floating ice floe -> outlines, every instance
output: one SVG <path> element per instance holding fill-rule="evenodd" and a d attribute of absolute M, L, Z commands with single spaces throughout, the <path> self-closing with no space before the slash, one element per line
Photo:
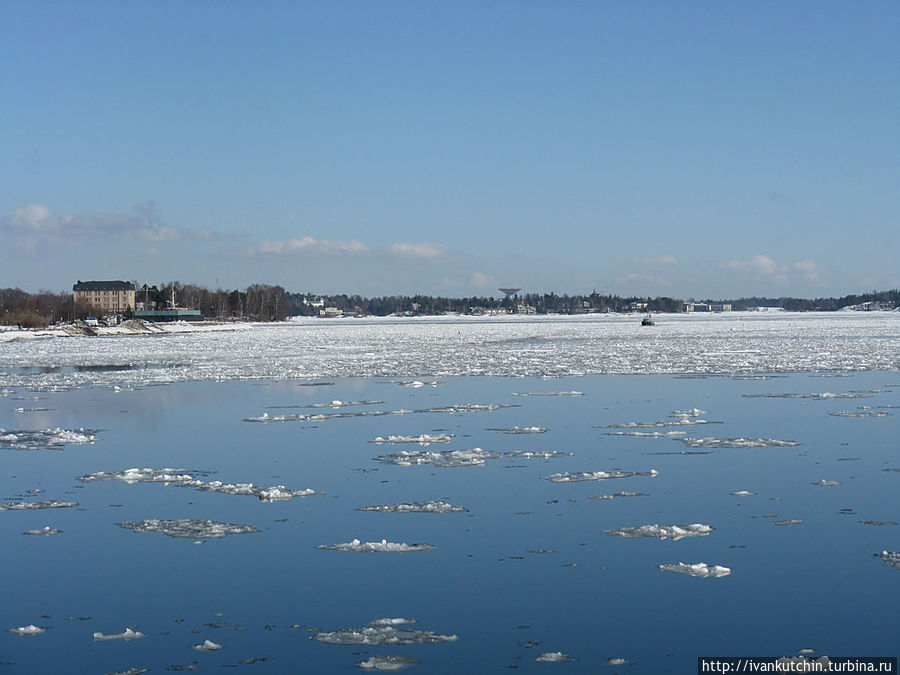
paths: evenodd
<path fill-rule="evenodd" d="M 635 476 L 645 476 L 654 477 L 658 475 L 658 471 L 651 469 L 650 471 L 644 472 L 620 471 L 603 471 L 572 473 L 559 473 L 548 476 L 547 480 L 557 483 L 592 481 L 627 478 Z"/>
<path fill-rule="evenodd" d="M 182 469 L 165 468 L 161 469 L 142 468 L 132 468 L 121 471 L 109 472 L 97 472 L 81 476 L 77 479 L 82 482 L 117 480 L 130 484 L 141 482 L 181 483 L 194 480 L 194 475 L 198 472 L 187 473 Z"/>
<path fill-rule="evenodd" d="M 116 671 L 107 675 L 141 675 L 144 673 L 149 672 L 149 669 L 145 668 L 128 668 L 130 669 L 120 671 Z"/>
<path fill-rule="evenodd" d="M 66 445 L 87 444 L 94 443 L 96 439 L 96 430 L 89 430 L 81 429 L 75 430 L 56 428 L 41 430 L 5 430 L 0 427 L 0 449 L 53 449 L 62 450 Z"/>
<path fill-rule="evenodd" d="M 624 436 L 646 438 L 661 438 L 686 436 L 687 432 L 678 430 L 674 431 L 663 432 L 655 431 L 620 431 L 606 432 L 606 435 L 617 436 Z"/>
<path fill-rule="evenodd" d="M 704 524 L 666 525 L 652 524 L 640 526 L 606 530 L 606 535 L 630 538 L 653 538 L 666 539 L 670 538 L 675 541 L 688 537 L 709 535 L 715 528 Z"/>
<path fill-rule="evenodd" d="M 682 443 L 691 448 L 758 448 L 781 447 L 792 447 L 802 445 L 798 442 L 773 439 L 755 438 L 721 438 L 707 437 L 705 438 L 684 438 L 680 439 Z"/>
<path fill-rule="evenodd" d="M 561 652 L 545 652 L 535 658 L 535 662 L 540 663 L 557 663 L 574 662 L 578 660 L 573 657 Z"/>
<path fill-rule="evenodd" d="M 624 498 L 644 496 L 650 496 L 646 493 L 630 492 L 618 492 L 611 495 L 595 495 L 589 496 L 590 499 L 595 500 L 612 500 L 616 498 Z"/>
<path fill-rule="evenodd" d="M 710 424 L 720 424 L 720 422 L 714 422 L 702 419 L 691 419 L 686 418 L 675 420 L 663 420 L 652 422 L 631 422 L 618 424 L 604 425 L 596 425 L 591 428 L 610 429 L 649 429 L 671 427 L 692 426 Z"/>
<path fill-rule="evenodd" d="M 705 578 L 710 577 L 717 578 L 726 576 L 731 574 L 731 569 L 727 567 L 715 565 L 711 566 L 705 563 L 701 563 L 687 564 L 680 562 L 676 564 L 662 564 L 658 566 L 661 571 L 666 571 L 685 574 L 692 576 Z"/>
<path fill-rule="evenodd" d="M 353 406 L 376 405 L 385 403 L 384 401 L 378 400 L 345 401 L 337 400 L 333 400 L 329 403 L 318 403 L 309 405 L 308 408 L 332 408 L 334 409 Z"/>
<path fill-rule="evenodd" d="M 216 651 L 221 649 L 222 645 L 211 641 L 207 639 L 203 643 L 197 644 L 192 646 L 192 649 L 199 651 Z"/>
<path fill-rule="evenodd" d="M 31 530 L 26 530 L 22 535 L 43 536 L 49 536 L 58 534 L 62 533 L 62 530 L 51 528 L 49 525 L 39 529 Z"/>
<path fill-rule="evenodd" d="M 750 394 L 741 395 L 746 398 L 772 398 L 795 399 L 810 399 L 821 400 L 842 399 L 871 398 L 871 395 L 863 393 L 839 393 L 824 392 L 820 393 L 772 393 Z"/>
<path fill-rule="evenodd" d="M 394 623 L 385 623 L 386 620 L 382 619 L 377 622 L 371 622 L 369 626 L 358 628 L 351 628 L 330 632 L 319 632 L 311 638 L 327 644 L 346 645 L 358 645 L 373 646 L 455 642 L 459 638 L 455 635 L 444 635 L 430 631 L 416 630 L 408 628 L 396 628 Z M 404 619 L 401 625 L 416 622 Z"/>
<path fill-rule="evenodd" d="M 12 410 L 18 413 L 41 412 L 49 412 L 54 410 L 54 409 L 43 407 L 37 407 L 29 408 L 20 407 Z"/>
<path fill-rule="evenodd" d="M 887 564 L 900 570 L 900 552 L 891 552 L 886 550 L 874 555 Z"/>
<path fill-rule="evenodd" d="M 730 494 L 734 496 L 744 497 L 751 496 L 756 496 L 757 493 L 750 491 L 744 490 L 739 491 L 731 492 Z"/>
<path fill-rule="evenodd" d="M 811 485 L 822 486 L 839 486 L 842 484 L 838 481 L 821 479 L 822 480 L 812 482 Z"/>
<path fill-rule="evenodd" d="M 418 436 L 411 436 L 393 435 L 386 437 L 377 437 L 370 442 L 379 444 L 386 443 L 394 444 L 409 443 L 417 443 L 421 445 L 428 445 L 434 443 L 448 443 L 453 439 L 453 434 L 437 434 L 433 435 L 427 434 L 423 434 Z"/>
<path fill-rule="evenodd" d="M 585 393 L 578 391 L 555 391 L 553 392 L 513 392 L 512 396 L 544 396 L 553 397 L 576 396 L 583 396 Z"/>
<path fill-rule="evenodd" d="M 31 624 L 30 625 L 8 629 L 8 632 L 18 635 L 38 635 L 45 632 L 50 628 L 46 627 L 41 627 Z"/>
<path fill-rule="evenodd" d="M 468 512 L 467 508 L 452 505 L 442 501 L 427 501 L 423 502 L 413 502 L 393 504 L 387 504 L 363 507 L 358 508 L 359 511 L 367 511 L 387 513 L 430 513 L 441 514 L 459 512 Z"/>
<path fill-rule="evenodd" d="M 890 416 L 890 413 L 876 410 L 860 410 L 856 411 L 837 411 L 829 412 L 829 415 L 838 417 L 859 418 L 882 418 Z"/>
<path fill-rule="evenodd" d="M 298 421 L 323 421 L 333 419 L 342 419 L 362 417 L 375 417 L 391 415 L 401 415 L 410 414 L 414 411 L 404 410 L 386 411 L 375 410 L 371 411 L 338 412 L 330 413 L 302 414 L 269 415 L 265 412 L 262 416 L 245 418 L 244 421 L 249 422 L 257 422 L 264 423 Z"/>
<path fill-rule="evenodd" d="M 400 466 L 407 466 L 427 464 L 431 464 L 437 467 L 450 468 L 466 466 L 483 466 L 488 459 L 496 459 L 502 456 L 501 453 L 486 451 L 480 448 L 446 451 L 402 451 L 393 454 L 379 456 L 373 459 L 377 461 L 390 463 Z"/>
<path fill-rule="evenodd" d="M 804 522 L 799 519 L 788 519 L 786 520 L 780 520 L 772 521 L 770 525 L 777 526 L 785 526 L 802 524 Z"/>
<path fill-rule="evenodd" d="M 59 508 L 71 508 L 79 506 L 78 502 L 69 502 L 58 500 L 44 500 L 46 501 L 24 502 L 25 501 L 0 504 L 0 511 L 27 510 L 37 510 Z"/>
<path fill-rule="evenodd" d="M 400 380 L 402 381 L 392 381 L 389 383 L 412 388 L 421 388 L 427 386 L 436 387 L 439 383 L 436 381 L 422 381 L 418 380 L 406 381 Z"/>
<path fill-rule="evenodd" d="M 697 408 L 693 408 L 688 410 L 677 410 L 672 412 L 671 416 L 678 418 L 689 418 L 707 414 L 706 411 L 701 410 Z"/>
<path fill-rule="evenodd" d="M 148 520 L 117 523 L 120 527 L 132 530 L 137 533 L 148 532 L 156 532 L 170 537 L 198 539 L 219 538 L 234 534 L 256 533 L 261 531 L 250 525 L 225 523 L 209 520 L 187 519 L 163 520 L 150 519 Z"/>
<path fill-rule="evenodd" d="M 898 523 L 894 521 L 864 520 L 860 520 L 859 523 L 861 524 L 875 526 L 896 526 Z"/>
<path fill-rule="evenodd" d="M 628 662 L 623 658 L 613 657 L 615 658 L 609 658 L 605 661 L 609 665 L 624 665 Z"/>
<path fill-rule="evenodd" d="M 384 539 L 379 542 L 362 542 L 358 539 L 353 539 L 351 542 L 328 545 L 320 545 L 315 548 L 320 549 L 363 553 L 368 552 L 397 553 L 403 553 L 429 550 L 434 548 L 432 545 L 424 543 L 411 544 L 388 542 Z"/>
<path fill-rule="evenodd" d="M 512 426 L 514 427 L 498 428 L 490 428 L 486 431 L 493 431 L 502 432 L 508 434 L 534 434 L 545 433 L 549 430 L 545 427 L 533 426 L 526 427 Z"/>
<path fill-rule="evenodd" d="M 409 625 L 417 623 L 416 620 L 403 617 L 396 617 L 392 618 L 384 618 L 373 620 L 368 624 L 372 626 L 386 626 Z"/>
<path fill-rule="evenodd" d="M 531 459 L 537 458 L 540 459 L 548 459 L 552 458 L 573 456 L 573 453 L 561 451 L 537 451 L 519 450 L 503 453 L 504 457 Z"/>
<path fill-rule="evenodd" d="M 131 484 L 141 482 L 160 482 L 166 484 L 175 484 L 181 487 L 190 487 L 202 492 L 213 492 L 232 495 L 242 495 L 255 496 L 264 502 L 325 494 L 311 489 L 296 490 L 280 485 L 271 487 L 257 486 L 251 483 L 224 483 L 220 481 L 202 481 L 193 477 L 198 474 L 204 475 L 208 472 L 183 473 L 183 469 L 170 469 L 131 468 L 123 471 L 113 472 L 98 472 L 81 476 L 78 480 L 85 482 L 112 480 L 118 480 Z"/>
<path fill-rule="evenodd" d="M 383 671 L 398 671 L 403 669 L 409 665 L 422 663 L 422 661 L 411 657 L 397 656 L 374 656 L 364 661 L 357 663 L 358 668 L 365 669 Z"/>
<path fill-rule="evenodd" d="M 146 637 L 142 632 L 132 630 L 131 628 L 126 627 L 124 632 L 117 634 L 110 634 L 106 635 L 100 632 L 93 633 L 93 640 L 96 641 L 122 640 L 129 641 L 133 639 L 138 639 Z"/>
<path fill-rule="evenodd" d="M 475 404 L 465 403 L 455 405 L 434 407 L 415 410 L 414 413 L 447 413 L 484 412 L 493 411 L 504 408 L 519 407 L 511 404 Z"/>

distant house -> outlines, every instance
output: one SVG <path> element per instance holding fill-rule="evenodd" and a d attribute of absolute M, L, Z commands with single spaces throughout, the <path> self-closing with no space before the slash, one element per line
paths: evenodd
<path fill-rule="evenodd" d="M 80 304 L 89 307 L 98 314 L 120 313 L 135 310 L 135 287 L 133 283 L 122 281 L 89 281 L 83 282 L 79 280 L 73 287 L 74 301 L 76 306 Z"/>

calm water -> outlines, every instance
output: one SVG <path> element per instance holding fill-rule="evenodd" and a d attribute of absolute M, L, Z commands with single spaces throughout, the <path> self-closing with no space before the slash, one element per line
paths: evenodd
<path fill-rule="evenodd" d="M 359 672 L 355 665 L 373 655 L 398 655 L 422 660 L 408 671 L 437 673 L 565 670 L 569 672 L 694 673 L 697 655 L 790 655 L 809 647 L 831 655 L 897 655 L 899 572 L 872 555 L 900 549 L 900 525 L 861 525 L 860 520 L 900 521 L 897 443 L 900 374 L 874 370 L 836 378 L 803 373 L 761 378 L 602 375 L 551 379 L 474 377 L 440 379 L 437 385 L 413 388 L 374 378 L 332 379 L 330 386 L 302 387 L 300 382 L 189 382 L 124 391 L 91 388 L 45 394 L 18 387 L 0 397 L 0 427 L 7 430 L 96 429 L 96 443 L 35 450 L 0 449 L 0 498 L 78 501 L 78 508 L 0 512 L 3 576 L 0 673 L 98 673 L 195 665 L 208 672 L 230 664 L 250 673 Z M 84 474 L 134 467 L 216 472 L 201 479 L 322 491 L 326 494 L 267 503 L 250 496 L 207 493 L 176 485 L 77 481 Z M 614 436 L 605 425 L 674 420 L 672 412 L 694 408 L 713 424 L 640 430 L 686 431 L 689 438 L 757 438 L 799 442 L 798 446 L 712 449 L 708 454 L 687 454 L 680 439 Z M 360 627 L 383 616 L 416 619 L 415 628 L 459 637 L 455 642 L 372 647 L 325 644 L 310 638 L 318 632 Z M 556 450 L 574 454 L 544 460 L 503 456 L 473 467 L 397 466 L 373 458 L 403 450 L 458 450 L 479 447 L 489 451 Z M 333 412 L 303 406 L 334 401 L 384 401 L 339 411 L 412 410 L 465 403 L 515 405 L 487 412 L 409 414 L 262 424 L 243 421 L 261 415 Z M 260 532 L 194 542 L 124 529 L 115 523 L 151 519 L 195 518 L 254 525 Z M 604 530 L 656 524 L 711 524 L 712 535 L 674 540 L 609 537 Z M 469 511 L 442 515 L 361 512 L 360 506 L 441 499 Z M 432 544 L 435 549 L 408 553 L 356 553 L 316 549 L 353 540 Z M 596 482 L 555 483 L 545 479 L 553 473 L 615 470 L 660 473 Z M 731 567 L 724 578 L 698 578 L 658 570 L 658 565 L 681 562 Z M 432 446 L 372 444 L 377 436 L 453 433 L 452 443 Z M 147 634 L 144 639 L 94 642 L 92 633 L 119 634 L 128 626 Z M 750 397 L 744 395 L 827 393 L 860 395 L 837 399 Z M 539 654 L 560 651 L 579 660 L 569 664 L 534 663 Z M 31 624 L 51 628 L 41 635 L 19 637 L 6 630 Z M 491 428 L 546 426 L 544 434 L 504 434 Z M 63 531 L 55 536 L 22 536 L 46 525 Z M 831 412 L 889 413 L 883 417 L 834 417 Z M 223 646 L 210 653 L 190 649 L 208 639 Z M 576 390 L 584 396 L 514 396 Z M 589 499 L 624 491 L 647 496 Z M 773 526 L 775 520 L 802 520 L 798 525 Z M 811 485 L 823 478 L 840 486 Z M 608 665 L 617 656 L 629 665 Z M 732 496 L 741 489 L 757 496 Z"/>

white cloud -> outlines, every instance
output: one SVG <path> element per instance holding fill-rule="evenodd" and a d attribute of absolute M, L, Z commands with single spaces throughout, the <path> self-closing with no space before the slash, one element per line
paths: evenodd
<path fill-rule="evenodd" d="M 20 250 L 30 253 L 36 252 L 43 247 L 69 247 L 100 238 L 121 237 L 159 243 L 190 239 L 211 239 L 215 236 L 211 232 L 168 226 L 162 220 L 152 203 L 134 205 L 132 213 L 84 213 L 73 215 L 55 211 L 42 204 L 32 204 L 16 209 L 11 217 L 0 217 L 0 231 L 13 237 Z"/>
<path fill-rule="evenodd" d="M 678 259 L 671 255 L 666 254 L 653 258 L 639 258 L 635 261 L 642 264 L 670 265 L 677 263 Z"/>
<path fill-rule="evenodd" d="M 446 247 L 440 244 L 434 243 L 418 243 L 396 242 L 389 245 L 389 252 L 394 256 L 407 259 L 421 259 L 435 261 L 452 257 L 452 252 Z"/>
<path fill-rule="evenodd" d="M 730 269 L 736 269 L 747 270 L 763 276 L 770 276 L 775 275 L 778 270 L 778 265 L 772 260 L 766 256 L 761 254 L 757 254 L 746 260 L 738 260 L 734 259 L 724 263 L 719 264 L 719 268 Z"/>
<path fill-rule="evenodd" d="M 668 281 L 661 277 L 653 275 L 644 275 L 632 273 L 616 278 L 616 282 L 620 284 L 635 284 L 633 283 L 649 284 L 668 285 Z"/>
<path fill-rule="evenodd" d="M 294 238 L 287 240 L 262 240 L 258 246 L 253 252 L 265 254 L 285 255 L 309 253 L 314 254 L 334 255 L 359 254 L 369 250 L 366 245 L 356 240 L 352 240 L 345 242 L 338 242 L 314 238 L 310 236 L 305 236 L 301 238 Z"/>
<path fill-rule="evenodd" d="M 823 268 L 812 260 L 806 259 L 794 263 L 793 268 L 801 273 L 809 281 L 815 283 L 821 283 L 822 280 L 820 274 L 823 270 Z"/>
<path fill-rule="evenodd" d="M 470 285 L 479 288 L 491 287 L 497 284 L 495 277 L 477 272 L 473 272 L 469 281 Z"/>

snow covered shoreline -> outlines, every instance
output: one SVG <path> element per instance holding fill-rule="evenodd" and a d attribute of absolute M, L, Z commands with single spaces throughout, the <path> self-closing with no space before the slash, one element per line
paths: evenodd
<path fill-rule="evenodd" d="M 249 323 L 193 322 L 182 321 L 165 323 L 146 322 L 134 319 L 115 326 L 86 326 L 82 324 L 65 324 L 43 329 L 21 329 L 10 326 L 0 326 L 0 342 L 22 339 L 32 339 L 62 337 L 128 336 L 139 335 L 190 333 L 250 330 L 253 324 Z"/>

